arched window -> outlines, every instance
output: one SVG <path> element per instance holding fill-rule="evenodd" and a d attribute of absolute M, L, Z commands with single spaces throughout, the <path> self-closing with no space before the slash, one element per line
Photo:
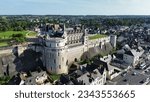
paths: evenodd
<path fill-rule="evenodd" d="M 66 62 L 66 65 L 68 65 L 68 59 Z"/>
<path fill-rule="evenodd" d="M 74 61 L 77 62 L 77 58 L 75 58 Z"/>
<path fill-rule="evenodd" d="M 61 65 L 59 65 L 59 69 L 61 69 Z"/>

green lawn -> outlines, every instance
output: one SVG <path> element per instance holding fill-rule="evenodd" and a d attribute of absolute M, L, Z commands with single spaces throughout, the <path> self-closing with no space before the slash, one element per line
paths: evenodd
<path fill-rule="evenodd" d="M 4 32 L 0 32 L 0 38 L 2 39 L 6 39 L 11 38 L 11 35 L 14 34 L 20 34 L 18 33 L 23 34 L 25 34 L 29 32 L 27 31 L 8 31 Z"/>
<path fill-rule="evenodd" d="M 32 32 L 28 33 L 28 36 L 32 36 L 30 37 L 35 36 L 38 34 L 36 32 L 30 31 Z"/>
<path fill-rule="evenodd" d="M 107 37 L 107 35 L 101 34 L 95 34 L 97 35 L 89 36 L 89 40 L 92 40 L 102 38 Z"/>
<path fill-rule="evenodd" d="M 31 32 L 27 31 L 8 31 L 4 32 L 0 32 L 0 47 L 8 46 L 8 42 L 11 40 L 11 36 L 14 34 L 21 34 L 26 35 L 27 33 L 29 37 L 30 36 L 36 36 L 36 32 L 30 31 Z M 28 32 L 29 32 L 30 33 L 28 33 Z"/>

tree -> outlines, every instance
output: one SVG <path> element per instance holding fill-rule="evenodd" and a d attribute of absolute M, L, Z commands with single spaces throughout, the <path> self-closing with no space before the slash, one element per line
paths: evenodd
<path fill-rule="evenodd" d="M 26 41 L 24 40 L 26 40 L 24 35 L 22 34 L 14 34 L 13 33 L 12 38 L 16 43 L 22 43 Z"/>

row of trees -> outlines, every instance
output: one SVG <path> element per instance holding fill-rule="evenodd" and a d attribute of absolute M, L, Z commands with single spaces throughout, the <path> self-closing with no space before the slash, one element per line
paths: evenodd
<path fill-rule="evenodd" d="M 26 41 L 26 39 L 25 35 L 21 34 L 13 34 L 12 36 L 12 40 L 16 42 L 14 43 L 22 43 Z"/>
<path fill-rule="evenodd" d="M 84 19 L 80 20 L 80 23 L 86 27 L 97 28 L 101 28 L 102 26 L 102 24 L 100 24 L 100 21 L 95 19 L 89 19 L 85 20 L 87 19 Z"/>
<path fill-rule="evenodd" d="M 1 16 L 0 21 L 0 32 L 11 30 L 12 31 L 20 31 L 29 29 L 35 25 L 35 23 L 31 22 L 28 20 L 22 20 L 12 19 L 2 18 Z"/>
<path fill-rule="evenodd" d="M 103 28 L 105 26 L 114 26 L 118 25 L 123 26 L 128 26 L 135 25 L 140 24 L 138 25 L 145 23 L 145 19 L 135 18 L 126 18 L 122 19 L 110 18 L 112 19 L 108 18 L 110 19 L 82 19 L 80 20 L 81 24 L 82 24 L 88 27 Z"/>
<path fill-rule="evenodd" d="M 9 30 L 14 31 L 20 31 L 24 30 L 33 29 L 33 27 L 35 27 L 37 25 L 48 23 L 52 23 L 57 24 L 55 23 L 60 23 L 60 20 L 59 19 L 55 19 L 43 18 L 41 20 L 41 18 L 37 20 L 38 19 L 31 20 L 33 19 L 27 18 L 20 18 L 22 17 L 18 18 L 20 17 L 15 18 L 11 17 L 12 18 L 8 17 L 9 18 L 5 17 L 4 19 L 1 15 L 0 20 L 0 32 L 9 31 L 7 30 L 11 31 Z"/>
<path fill-rule="evenodd" d="M 124 19 L 108 19 L 103 21 L 103 24 L 107 26 L 113 26 L 117 25 L 126 26 L 136 25 L 139 24 L 139 25 L 144 23 L 145 22 L 144 19 L 142 19 L 136 18 L 138 19 L 134 18 L 135 19 L 131 18 L 126 19 L 128 18 Z"/>
<path fill-rule="evenodd" d="M 61 19 L 51 18 L 47 18 L 45 17 L 37 19 L 31 20 L 29 17 L 23 18 L 20 17 L 16 18 L 5 17 L 5 18 L 1 16 L 0 19 L 0 31 L 5 31 L 9 30 L 20 31 L 30 29 L 36 25 L 39 25 L 41 23 L 58 23 L 62 22 Z M 80 22 L 77 23 L 81 23 L 81 24 L 86 26 L 87 27 L 101 28 L 105 26 L 109 26 L 122 25 L 128 26 L 138 24 L 143 24 L 145 22 L 150 22 L 150 20 L 145 18 L 104 18 L 106 17 L 102 18 L 94 18 L 94 17 L 91 19 L 83 19 L 76 18 L 77 19 L 74 21 L 72 21 L 72 23 L 76 23 L 76 20 L 78 21 L 78 19 L 79 19 Z M 69 17 L 68 16 L 68 21 L 70 18 L 70 20 L 73 18 Z M 63 20 L 63 23 L 67 23 L 66 19 L 64 22 Z"/>

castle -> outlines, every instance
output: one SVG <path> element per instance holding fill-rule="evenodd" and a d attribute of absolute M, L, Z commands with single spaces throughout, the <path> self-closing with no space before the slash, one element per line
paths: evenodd
<path fill-rule="evenodd" d="M 39 36 L 39 41 L 42 46 L 40 47 L 32 48 L 38 52 L 42 52 L 42 58 L 41 58 L 45 67 L 46 67 L 48 72 L 53 73 L 60 74 L 64 73 L 68 73 L 68 71 L 69 65 L 70 65 L 74 62 L 80 60 L 83 53 L 87 52 L 90 48 L 99 47 L 99 49 L 102 49 L 103 45 L 107 44 L 105 43 L 109 43 L 114 47 L 116 47 L 116 37 L 115 35 L 107 36 L 105 34 L 105 36 L 94 38 L 98 35 L 101 35 L 99 34 L 88 34 L 88 29 L 84 29 L 84 27 L 78 25 L 71 28 L 66 28 L 65 25 L 54 25 L 46 24 L 48 25 L 43 25 L 40 28 L 38 38 Z"/>

